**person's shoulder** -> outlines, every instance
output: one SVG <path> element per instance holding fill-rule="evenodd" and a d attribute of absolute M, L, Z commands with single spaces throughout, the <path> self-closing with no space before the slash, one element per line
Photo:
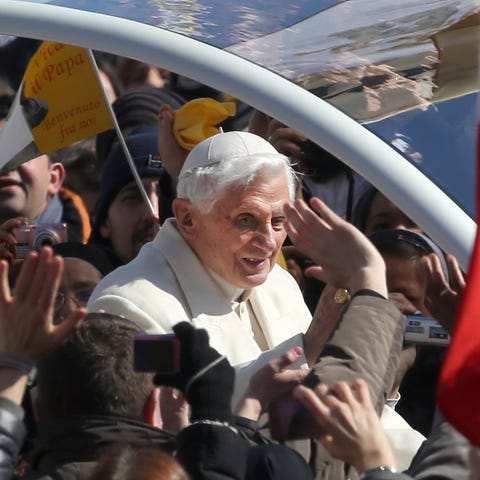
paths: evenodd
<path fill-rule="evenodd" d="M 118 268 L 102 279 L 93 292 L 87 304 L 87 311 L 96 311 L 103 310 L 108 313 L 121 315 L 133 321 L 146 331 L 161 330 L 167 331 L 178 321 L 187 320 L 185 308 L 180 301 L 181 296 L 176 290 L 176 285 L 174 276 L 161 260 L 154 256 L 148 260 L 144 258 L 145 248 L 148 252 L 151 247 L 145 245 L 139 255 L 131 262 Z"/>
<path fill-rule="evenodd" d="M 168 269 L 162 268 L 164 265 L 161 259 L 149 251 L 148 245 L 145 245 L 139 255 L 130 262 L 117 268 L 104 277 L 99 283 L 93 292 L 92 297 L 97 297 L 108 295 L 116 295 L 129 299 L 142 298 L 153 292 L 159 295 L 168 290 L 165 286 L 165 277 L 168 277 Z"/>

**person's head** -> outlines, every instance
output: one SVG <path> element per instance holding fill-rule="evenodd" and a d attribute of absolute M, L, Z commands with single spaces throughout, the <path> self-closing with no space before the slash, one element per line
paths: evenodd
<path fill-rule="evenodd" d="M 180 230 L 186 241 L 205 265 L 229 283 L 239 288 L 249 288 L 262 284 L 273 267 L 286 235 L 284 227 L 284 205 L 294 200 L 296 185 L 296 176 L 287 158 L 277 152 L 271 144 L 254 134 L 243 132 L 229 132 L 219 134 L 204 140 L 190 152 L 180 173 L 177 188 L 177 196 L 173 204 L 174 213 Z"/>
<path fill-rule="evenodd" d="M 85 307 L 91 294 L 96 286 L 102 278 L 113 270 L 113 266 L 103 251 L 91 245 L 82 244 L 75 242 L 55 244 L 52 248 L 55 254 L 64 258 L 64 266 L 55 304 L 54 319 L 55 323 L 59 323 L 79 307 Z"/>
<path fill-rule="evenodd" d="M 168 81 L 169 71 L 151 64 L 128 58 L 121 58 L 118 67 L 118 75 L 125 89 L 136 88 L 142 86 L 150 86 L 158 88 L 163 87 Z"/>
<path fill-rule="evenodd" d="M 153 239 L 158 230 L 157 224 L 143 198 L 120 145 L 116 145 L 106 160 L 101 176 L 99 196 L 95 210 L 95 215 L 92 233 L 90 241 L 109 246 L 122 263 L 126 263 L 133 259 L 144 244 Z M 158 153 L 158 129 L 150 129 L 126 137 L 126 143 L 134 161 L 138 173 L 155 212 L 159 212 L 159 199 L 162 191 L 168 188 L 169 178 L 160 160 Z"/>
<path fill-rule="evenodd" d="M 61 163 L 51 161 L 47 155 L 41 155 L 20 165 L 14 169 L 0 172 L 0 222 L 15 217 L 26 217 L 31 221 L 40 215 L 47 206 L 51 198 L 59 192 L 65 178 L 65 169 Z"/>
<path fill-rule="evenodd" d="M 151 374 L 135 372 L 133 366 L 133 337 L 141 330 L 131 322 L 122 317 L 104 313 L 89 313 L 79 327 L 64 345 L 38 364 L 37 370 L 38 390 L 37 404 L 40 421 L 64 418 L 73 415 L 100 415 L 121 417 L 139 421 L 145 421 L 148 405 L 152 397 L 153 387 Z"/>
<path fill-rule="evenodd" d="M 171 105 L 174 110 L 180 108 L 186 101 L 168 87 L 157 88 L 152 86 L 142 86 L 125 91 L 112 103 L 112 107 L 118 122 L 120 128 L 124 136 L 130 135 L 132 131 L 140 126 L 147 126 L 158 127 L 158 113 L 163 104 Z M 112 129 L 99 133 L 96 138 L 96 151 L 98 160 L 101 166 L 118 141 L 116 130 Z"/>
<path fill-rule="evenodd" d="M 431 316 L 425 305 L 425 300 L 427 285 L 427 277 L 425 268 L 422 262 L 422 257 L 433 252 L 441 254 L 439 250 L 428 237 L 421 233 L 405 229 L 392 229 L 378 231 L 369 237 L 381 254 L 385 262 L 386 268 L 387 286 L 389 295 L 401 312 L 405 315 L 421 314 L 427 316 Z M 398 389 L 407 371 L 411 368 L 415 361 L 416 355 L 415 344 L 405 343 L 400 356 L 392 389 L 390 395 L 393 399 L 398 393 Z"/>
<path fill-rule="evenodd" d="M 188 480 L 189 477 L 177 460 L 170 455 L 158 449 L 150 448 L 145 448 L 137 449 L 127 446 L 118 445 L 108 449 L 103 453 L 89 479 L 90 480 L 142 480 L 146 479 L 153 480 Z"/>
<path fill-rule="evenodd" d="M 389 293 L 401 293 L 419 311 L 425 315 L 429 315 L 424 303 L 427 284 L 427 276 L 422 260 L 423 256 L 436 253 L 442 265 L 447 279 L 448 279 L 448 269 L 444 254 L 438 246 L 428 237 L 423 233 L 405 229 L 392 229 L 379 231 L 369 236 L 372 242 L 382 255 L 386 264 L 387 285 Z"/>
<path fill-rule="evenodd" d="M 364 194 L 355 207 L 353 223 L 363 232 L 368 236 L 378 231 L 390 229 L 407 229 L 417 231 L 421 231 L 420 227 L 386 197 L 373 187 Z"/>

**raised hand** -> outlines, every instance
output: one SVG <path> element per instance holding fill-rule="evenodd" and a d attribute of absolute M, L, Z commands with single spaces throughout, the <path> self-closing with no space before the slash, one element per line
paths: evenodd
<path fill-rule="evenodd" d="M 163 105 L 161 108 L 158 116 L 159 120 L 158 124 L 159 128 L 159 151 L 162 162 L 169 175 L 173 178 L 179 177 L 178 176 L 189 152 L 182 147 L 177 141 L 173 132 L 174 112 L 170 105 Z"/>
<path fill-rule="evenodd" d="M 53 323 L 55 299 L 63 269 L 63 259 L 54 255 L 50 248 L 46 247 L 39 253 L 30 251 L 24 262 L 16 282 L 14 292 L 10 290 L 8 279 L 8 264 L 5 260 L 0 261 L 0 352 L 14 357 L 29 363 L 34 364 L 57 347 L 61 345 L 79 324 L 85 315 L 85 309 L 78 309 L 59 325 Z"/>
<path fill-rule="evenodd" d="M 317 198 L 311 198 L 309 206 L 302 199 L 296 200 L 294 204 L 285 206 L 285 213 L 287 217 L 286 227 L 288 235 L 297 248 L 304 254 L 309 256 L 317 266 L 316 271 L 326 283 L 330 283 L 336 287 L 348 289 L 352 295 L 360 289 L 372 289 L 387 298 L 387 291 L 384 262 L 381 256 L 370 241 L 355 227 L 338 216 Z"/>
<path fill-rule="evenodd" d="M 255 373 L 250 380 L 248 389 L 237 408 L 237 414 L 256 421 L 261 413 L 267 410 L 270 403 L 275 400 L 290 393 L 294 387 L 298 385 L 305 379 L 310 370 L 302 369 L 287 369 L 301 357 L 302 351 L 301 347 L 296 347 L 287 351 L 280 357 L 273 359 L 266 365 Z"/>
<path fill-rule="evenodd" d="M 422 258 L 423 263 L 426 268 L 428 278 L 425 302 L 426 306 L 435 318 L 439 320 L 444 329 L 450 333 L 452 332 L 454 326 L 459 305 L 460 305 L 461 297 L 466 285 L 465 278 L 455 257 L 449 255 L 446 257 L 450 276 L 450 284 L 446 279 L 441 265 L 440 260 L 436 254 L 433 253 Z"/>
<path fill-rule="evenodd" d="M 383 465 L 394 466 L 394 457 L 376 412 L 371 401 L 367 384 L 362 380 L 357 380 L 350 386 L 345 382 L 339 382 L 328 389 L 325 385 L 319 385 L 313 390 L 303 386 L 296 387 L 294 394 L 297 399 L 310 410 L 323 432 L 318 438 L 331 455 L 353 465 L 360 474 L 368 469 Z"/>

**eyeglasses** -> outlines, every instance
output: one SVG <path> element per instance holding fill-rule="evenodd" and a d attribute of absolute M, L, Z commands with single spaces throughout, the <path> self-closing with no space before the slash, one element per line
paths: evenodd
<path fill-rule="evenodd" d="M 57 313 L 62 307 L 65 304 L 66 298 L 71 298 L 77 307 L 82 307 L 86 306 L 87 302 L 93 291 L 93 288 L 85 288 L 74 291 L 67 295 L 61 292 L 57 292 L 54 307 L 54 309 Z"/>

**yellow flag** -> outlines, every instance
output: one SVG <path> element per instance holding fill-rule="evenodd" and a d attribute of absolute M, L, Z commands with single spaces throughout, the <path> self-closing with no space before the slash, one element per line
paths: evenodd
<path fill-rule="evenodd" d="M 28 64 L 21 86 L 0 136 L 0 169 L 6 165 L 13 167 L 30 159 L 41 153 L 49 153 L 82 139 L 113 127 L 113 122 L 102 86 L 98 79 L 95 65 L 87 49 L 51 42 L 43 42 Z M 18 129 L 19 124 L 26 125 L 29 129 Z M 2 149 L 3 143 L 9 143 L 8 148 Z"/>
<path fill-rule="evenodd" d="M 178 142 L 184 149 L 191 150 L 196 145 L 206 138 L 219 133 L 219 129 L 214 126 L 226 119 L 227 117 L 235 115 L 236 111 L 236 104 L 233 102 L 219 102 L 211 98 L 198 98 L 188 102 L 175 112 L 173 131 Z"/>

